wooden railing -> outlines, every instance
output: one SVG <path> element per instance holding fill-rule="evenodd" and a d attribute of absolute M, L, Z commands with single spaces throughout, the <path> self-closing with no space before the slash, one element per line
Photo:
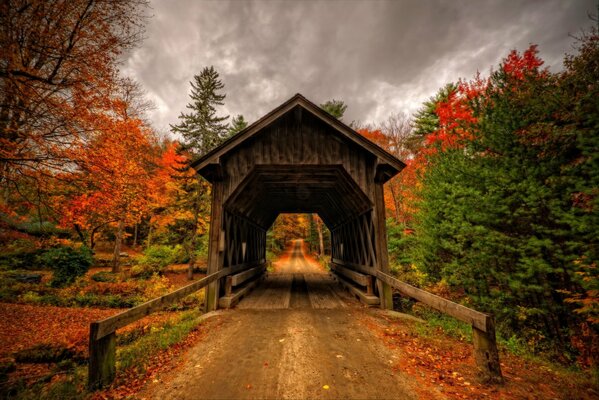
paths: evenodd
<path fill-rule="evenodd" d="M 114 379 L 116 372 L 116 330 L 149 315 L 154 312 L 160 310 L 222 278 L 257 267 L 264 267 L 265 263 L 242 264 L 221 270 L 163 296 L 151 300 L 147 302 L 100 321 L 92 322 L 90 326 L 88 374 L 88 390 L 96 390 L 111 383 Z"/>
<path fill-rule="evenodd" d="M 486 382 L 503 383 L 496 340 L 494 316 L 477 311 L 415 287 L 399 280 L 384 272 L 368 267 L 355 268 L 336 259 L 332 264 L 337 272 L 343 269 L 354 270 L 373 276 L 397 290 L 400 294 L 412 298 L 441 312 L 471 325 L 473 334 L 474 356 L 481 379 Z"/>

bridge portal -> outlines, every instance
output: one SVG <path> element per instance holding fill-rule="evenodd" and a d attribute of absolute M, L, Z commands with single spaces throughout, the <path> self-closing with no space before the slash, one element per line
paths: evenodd
<path fill-rule="evenodd" d="M 338 120 L 298 93 L 269 113 L 195 162 L 194 169 L 212 184 L 212 206 L 209 239 L 208 274 L 227 269 L 238 272 L 251 270 L 266 263 L 266 232 L 280 213 L 317 213 L 330 230 L 332 263 L 348 270 L 366 274 L 376 279 L 376 271 L 388 271 L 388 266 L 383 185 L 405 167 L 403 163 Z M 208 311 L 217 309 L 220 297 L 226 292 L 226 283 L 223 278 L 208 286 L 206 302 Z M 391 308 L 391 290 L 387 284 L 377 279 L 372 294 L 378 298 L 382 308 Z"/>

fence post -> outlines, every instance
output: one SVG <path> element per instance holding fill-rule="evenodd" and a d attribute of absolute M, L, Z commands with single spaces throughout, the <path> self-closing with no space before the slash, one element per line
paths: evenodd
<path fill-rule="evenodd" d="M 114 379 L 116 372 L 116 333 L 113 332 L 101 338 L 96 340 L 96 336 L 99 328 L 99 322 L 91 322 L 90 327 L 89 354 L 88 375 L 88 387 L 90 391 L 94 391 L 110 384 Z"/>
<path fill-rule="evenodd" d="M 495 325 L 493 316 L 487 319 L 487 331 L 485 332 L 473 326 L 472 325 L 474 350 L 474 355 L 480 379 L 485 383 L 502 383 L 504 382 L 501 370 L 497 346 L 496 342 Z"/>

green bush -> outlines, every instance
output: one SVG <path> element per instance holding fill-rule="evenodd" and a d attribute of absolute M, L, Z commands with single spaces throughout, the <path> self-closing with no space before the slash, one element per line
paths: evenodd
<path fill-rule="evenodd" d="M 36 250 L 32 251 L 19 251 L 0 255 L 0 269 L 8 270 L 25 269 L 27 270 L 40 269 L 44 267 L 43 263 L 40 261 L 40 257 L 44 252 L 44 250 Z"/>
<path fill-rule="evenodd" d="M 149 247 L 144 251 L 144 255 L 139 259 L 139 264 L 144 265 L 160 270 L 168 265 L 173 263 L 176 259 L 177 254 L 175 248 L 165 245 L 155 245 Z"/>
<path fill-rule="evenodd" d="M 51 284 L 54 287 L 61 287 L 66 286 L 74 282 L 77 277 L 85 275 L 92 264 L 93 260 L 92 255 L 90 250 L 84 247 L 77 249 L 69 247 L 58 247 L 46 251 L 40 258 L 44 264 L 52 268 L 54 272 Z"/>
<path fill-rule="evenodd" d="M 181 264 L 189 262 L 190 257 L 186 249 L 182 245 L 178 244 L 174 246 L 173 251 L 172 263 Z"/>
<path fill-rule="evenodd" d="M 148 278 L 156 273 L 161 274 L 165 267 L 171 264 L 184 263 L 189 261 L 189 257 L 184 247 L 178 244 L 174 246 L 162 245 L 154 245 L 149 247 L 144 251 L 144 255 L 139 259 L 138 264 L 131 269 L 132 275 L 137 277 Z"/>

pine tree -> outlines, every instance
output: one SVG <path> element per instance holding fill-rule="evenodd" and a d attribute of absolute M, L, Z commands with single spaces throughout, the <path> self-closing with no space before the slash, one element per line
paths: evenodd
<path fill-rule="evenodd" d="M 435 131 L 439 128 L 439 119 L 436 113 L 436 108 L 439 103 L 446 100 L 450 92 L 456 91 L 456 84 L 450 83 L 438 91 L 436 95 L 425 101 L 421 107 L 414 116 L 414 129 L 413 134 L 417 136 L 424 136 Z"/>
<path fill-rule="evenodd" d="M 222 117 L 217 116 L 217 107 L 222 106 L 226 95 L 218 93 L 225 88 L 217 71 L 212 66 L 204 68 L 200 74 L 194 76 L 194 80 L 190 82 L 192 90 L 190 95 L 192 102 L 187 104 L 186 108 L 190 110 L 189 114 L 182 112 L 179 117 L 180 122 L 176 125 L 170 125 L 173 133 L 179 134 L 183 137 L 182 150 L 186 151 L 195 158 L 202 156 L 220 144 L 228 132 L 228 125 L 225 121 L 230 117 L 226 116 Z"/>
<path fill-rule="evenodd" d="M 239 114 L 231 120 L 231 124 L 228 130 L 228 137 L 234 136 L 236 134 L 245 129 L 248 125 L 243 116 L 243 115 Z"/>
<path fill-rule="evenodd" d="M 347 108 L 343 101 L 334 99 L 326 102 L 320 105 L 321 108 L 337 119 L 341 120 Z"/>
<path fill-rule="evenodd" d="M 179 117 L 180 122 L 176 125 L 171 125 L 172 132 L 182 136 L 183 140 L 178 151 L 187 155 L 186 162 L 180 168 L 184 171 L 189 170 L 192 161 L 206 154 L 225 140 L 228 131 L 227 116 L 221 117 L 217 116 L 217 107 L 222 106 L 226 95 L 219 92 L 224 88 L 217 71 L 211 66 L 203 69 L 199 75 L 195 75 L 191 85 L 191 102 L 185 107 L 191 111 L 187 113 L 182 112 Z M 186 242 L 186 246 L 189 257 L 188 279 L 192 279 L 196 259 L 197 235 L 201 213 L 208 211 L 208 185 L 202 178 L 195 174 L 184 174 L 183 188 L 185 193 L 182 197 L 180 207 L 190 209 L 193 217 L 189 223 L 189 238 Z"/>
<path fill-rule="evenodd" d="M 582 330 L 583 317 L 596 328 L 599 314 L 597 290 L 597 181 L 598 108 L 596 98 L 598 40 L 595 34 L 583 44 L 579 55 L 566 60 L 566 72 L 554 75 L 542 67 L 534 46 L 522 54 L 513 51 L 487 81 L 463 82 L 444 100 L 428 106 L 439 118 L 435 129 L 421 126 L 427 146 L 427 168 L 421 183 L 421 200 L 414 257 L 432 281 L 442 280 L 463 290 L 476 308 L 494 313 L 504 336 L 517 335 L 527 342 L 557 350 L 555 356 L 562 357 L 571 350 L 569 336 Z"/>

